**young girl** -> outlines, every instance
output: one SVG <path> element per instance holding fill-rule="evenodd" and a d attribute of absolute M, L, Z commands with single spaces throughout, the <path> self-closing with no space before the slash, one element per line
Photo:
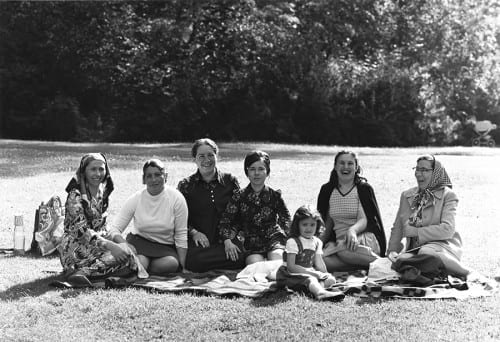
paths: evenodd
<path fill-rule="evenodd" d="M 331 274 L 327 272 L 325 264 L 322 257 L 322 241 L 317 237 L 324 226 L 320 214 L 309 206 L 301 206 L 296 212 L 293 218 L 290 233 L 290 237 L 287 241 L 284 255 L 283 256 L 284 264 L 279 269 L 277 273 L 277 285 L 280 287 L 287 287 L 293 290 L 303 292 L 310 292 L 319 300 L 341 300 L 346 296 L 341 292 L 335 292 L 324 290 L 337 282 Z"/>

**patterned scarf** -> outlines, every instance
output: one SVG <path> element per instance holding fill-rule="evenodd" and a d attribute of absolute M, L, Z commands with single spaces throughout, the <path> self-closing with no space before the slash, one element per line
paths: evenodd
<path fill-rule="evenodd" d="M 412 213 L 410 216 L 409 221 L 412 226 L 418 226 L 422 219 L 422 213 L 423 209 L 430 203 L 435 204 L 435 197 L 434 192 L 447 186 L 448 187 L 452 188 L 452 184 L 450 179 L 445 169 L 439 161 L 435 160 L 435 164 L 430 181 L 426 188 L 422 190 L 419 190 L 413 201 L 411 205 Z"/>
<path fill-rule="evenodd" d="M 92 224 L 94 217 L 91 208 L 89 200 L 91 197 L 88 187 L 85 181 L 85 169 L 93 160 L 102 160 L 105 164 L 105 169 L 106 173 L 100 187 L 102 190 L 102 210 L 103 214 L 107 210 L 109 203 L 109 196 L 114 189 L 114 184 L 110 174 L 108 164 L 104 154 L 100 153 L 90 153 L 83 156 L 80 162 L 79 168 L 77 169 L 76 173 L 69 182 L 65 190 L 69 193 L 71 190 L 76 189 L 80 191 L 82 198 L 82 204 L 86 218 Z"/>

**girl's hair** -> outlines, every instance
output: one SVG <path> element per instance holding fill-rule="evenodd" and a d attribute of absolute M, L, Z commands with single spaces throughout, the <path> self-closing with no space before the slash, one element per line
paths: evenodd
<path fill-rule="evenodd" d="M 261 151 L 253 151 L 249 153 L 245 156 L 244 163 L 244 169 L 245 175 L 249 176 L 248 175 L 248 168 L 254 163 L 258 161 L 260 161 L 264 162 L 266 170 L 268 176 L 270 173 L 270 159 L 269 155 L 265 152 Z"/>
<path fill-rule="evenodd" d="M 425 154 L 427 155 L 423 155 L 419 157 L 418 156 L 417 163 L 422 160 L 425 160 L 431 162 L 431 166 L 433 170 L 435 167 L 435 163 L 436 161 L 434 155 L 430 154 Z"/>
<path fill-rule="evenodd" d="M 218 147 L 216 143 L 211 139 L 207 138 L 202 138 L 195 141 L 192 147 L 191 152 L 193 158 L 196 158 L 198 148 L 202 145 L 206 145 L 212 148 L 215 154 L 217 155 L 218 153 Z"/>
<path fill-rule="evenodd" d="M 317 210 L 309 205 L 303 205 L 298 208 L 294 215 L 291 225 L 290 232 L 290 237 L 299 237 L 300 235 L 299 222 L 305 219 L 310 218 L 316 221 L 316 229 L 315 236 L 319 236 L 323 231 L 325 226 L 320 214 Z"/>
<path fill-rule="evenodd" d="M 356 165 L 356 169 L 354 179 L 354 184 L 358 184 L 362 181 L 366 181 L 366 178 L 360 176 L 361 170 L 361 168 L 359 164 L 358 158 L 355 152 L 346 150 L 342 150 L 336 154 L 334 161 L 334 167 L 331 172 L 330 175 L 330 182 L 333 183 L 334 187 L 338 187 L 338 177 L 337 173 L 335 169 L 335 166 L 340 156 L 345 155 L 349 155 L 353 157 Z"/>
<path fill-rule="evenodd" d="M 163 163 L 163 162 L 158 159 L 150 159 L 146 161 L 143 167 L 143 176 L 144 176 L 148 167 L 155 167 L 159 169 L 162 173 L 166 174 L 166 169 L 164 164 Z"/>

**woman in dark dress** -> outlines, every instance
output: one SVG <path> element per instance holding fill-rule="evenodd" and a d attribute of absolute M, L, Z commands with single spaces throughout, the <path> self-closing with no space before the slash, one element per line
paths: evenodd
<path fill-rule="evenodd" d="M 198 272 L 203 272 L 213 269 L 239 269 L 244 267 L 244 261 L 242 257 L 232 260 L 226 252 L 219 230 L 219 222 L 231 197 L 235 194 L 239 193 L 240 187 L 236 178 L 232 174 L 221 172 L 217 167 L 218 147 L 214 141 L 206 137 L 195 141 L 192 147 L 192 156 L 197 167 L 197 172 L 179 182 L 178 189 L 185 197 L 189 210 L 188 221 L 188 250 L 186 260 L 186 268 L 191 271 Z"/>

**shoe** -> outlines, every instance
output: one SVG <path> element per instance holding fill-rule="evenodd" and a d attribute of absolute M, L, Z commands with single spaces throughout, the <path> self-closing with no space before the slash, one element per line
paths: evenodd
<path fill-rule="evenodd" d="M 73 287 L 77 288 L 86 287 L 93 287 L 93 284 L 85 275 L 81 274 L 73 274 L 67 278 L 67 282 Z"/>
<path fill-rule="evenodd" d="M 105 279 L 105 288 L 122 288 L 130 285 L 134 283 L 138 278 L 136 274 L 134 274 L 128 277 L 109 277 Z"/>

